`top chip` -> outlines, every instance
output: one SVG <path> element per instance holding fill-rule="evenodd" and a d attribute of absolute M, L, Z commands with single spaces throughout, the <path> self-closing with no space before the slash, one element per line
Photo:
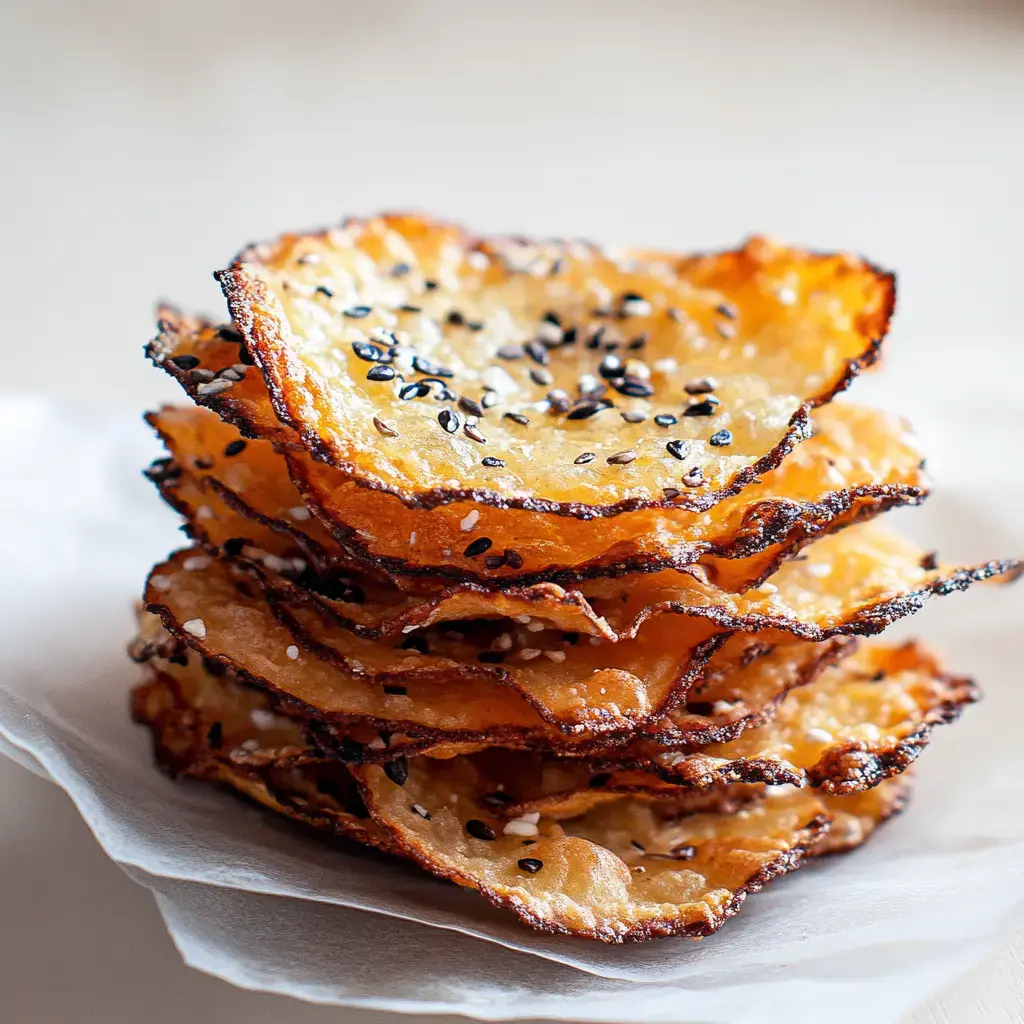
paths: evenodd
<path fill-rule="evenodd" d="M 828 401 L 877 356 L 894 303 L 894 278 L 856 257 L 810 253 L 755 238 L 733 253 L 691 257 L 627 249 L 613 253 L 585 243 L 474 238 L 457 227 L 414 216 L 386 215 L 314 234 L 292 235 L 245 250 L 219 277 L 245 348 L 265 377 L 276 417 L 310 452 L 365 486 L 392 493 L 411 507 L 433 507 L 461 500 L 590 518 L 651 506 L 705 510 L 774 467 L 809 433 L 809 410 Z M 231 389 L 231 377 L 212 386 Z"/>

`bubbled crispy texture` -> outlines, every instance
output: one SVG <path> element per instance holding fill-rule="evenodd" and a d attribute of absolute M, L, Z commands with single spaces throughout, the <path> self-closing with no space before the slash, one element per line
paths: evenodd
<path fill-rule="evenodd" d="M 278 419 L 297 433 L 306 449 L 366 485 L 395 495 L 411 506 L 430 507 L 462 500 L 591 518 L 655 504 L 707 509 L 773 467 L 808 433 L 807 410 L 841 391 L 861 367 L 874 361 L 893 306 L 893 279 L 855 257 L 814 255 L 756 239 L 734 253 L 691 259 L 625 251 L 616 259 L 586 244 L 475 240 L 456 228 L 414 217 L 386 216 L 313 235 L 291 236 L 246 250 L 220 277 L 235 324 L 264 375 Z M 632 359 L 633 378 L 603 370 L 616 408 L 579 416 L 581 375 L 601 375 L 609 342 Z M 471 433 L 464 433 L 464 416 L 453 420 L 449 394 L 480 402 L 486 390 L 497 398 Z M 716 383 L 712 415 L 686 415 L 685 387 L 710 376 Z M 620 411 L 678 416 L 669 439 L 661 427 L 623 421 Z M 539 408 L 552 390 L 569 396 L 567 414 Z M 384 362 L 397 372 L 391 381 L 367 380 L 371 364 Z M 409 401 L 402 390 L 433 376 L 430 393 Z M 685 467 L 664 448 L 671 439 L 688 443 Z M 694 474 L 683 494 L 666 501 L 664 487 L 678 490 L 684 471 Z M 710 444 L 720 430 L 732 432 L 728 445 Z M 500 456 L 505 466 L 483 467 L 484 455 Z M 521 358 L 502 358 L 502 353 L 525 344 Z M 634 453 L 629 461 L 613 459 L 622 451 Z M 438 425 L 442 409 L 450 427 Z"/>

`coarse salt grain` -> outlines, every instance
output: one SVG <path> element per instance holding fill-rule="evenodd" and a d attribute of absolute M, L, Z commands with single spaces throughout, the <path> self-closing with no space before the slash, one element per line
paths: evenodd
<path fill-rule="evenodd" d="M 539 831 L 537 825 L 522 818 L 509 820 L 503 828 L 503 834 L 508 835 L 533 837 L 538 835 Z"/>
<path fill-rule="evenodd" d="M 286 656 L 291 660 L 297 660 L 299 656 L 299 648 L 295 645 L 289 645 L 286 649 Z"/>
<path fill-rule="evenodd" d="M 267 710 L 258 708 L 252 710 L 250 714 L 250 718 L 252 722 L 257 728 L 264 729 L 270 728 L 275 724 L 276 716 Z"/>
<path fill-rule="evenodd" d="M 182 628 L 191 635 L 203 640 L 207 633 L 205 622 L 200 618 L 186 620 L 182 624 Z"/>
<path fill-rule="evenodd" d="M 162 592 L 166 592 L 170 590 L 172 586 L 171 580 L 163 576 L 158 575 L 150 577 L 150 585 L 156 590 Z"/>
<path fill-rule="evenodd" d="M 182 564 L 184 570 L 189 572 L 198 571 L 202 571 L 210 566 L 212 559 L 208 556 L 201 555 L 189 557 L 185 559 Z"/>
<path fill-rule="evenodd" d="M 289 509 L 289 514 L 291 518 L 297 521 L 304 521 L 310 519 L 310 511 L 304 506 L 296 506 Z"/>

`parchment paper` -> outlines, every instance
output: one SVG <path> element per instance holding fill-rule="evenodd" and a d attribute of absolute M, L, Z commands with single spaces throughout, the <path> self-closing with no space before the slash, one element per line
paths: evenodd
<path fill-rule="evenodd" d="M 0 479 L 5 483 L 0 525 L 4 572 L 0 578 L 0 750 L 65 788 L 107 853 L 154 893 L 173 937 L 188 963 L 240 985 L 317 1001 L 427 1013 L 459 1012 L 488 1019 L 794 1021 L 892 1020 L 981 958 L 1022 921 L 1024 909 L 1024 746 L 1018 739 L 1023 713 L 1024 589 L 985 587 L 935 603 L 910 625 L 945 650 L 954 669 L 977 675 L 988 697 L 952 729 L 942 730 L 921 760 L 918 793 L 912 807 L 863 851 L 803 870 L 753 897 L 721 934 L 699 943 L 673 939 L 617 948 L 533 934 L 469 893 L 377 856 L 347 854 L 303 836 L 205 785 L 171 783 L 152 767 L 147 734 L 127 720 L 127 692 L 137 672 L 122 653 L 133 628 L 132 608 L 148 566 L 180 542 L 174 517 L 138 473 L 158 449 L 135 418 L 90 424 L 67 418 L 39 399 L 0 401 Z M 1024 500 L 1024 470 L 1018 465 L 979 501 L 971 487 L 1008 459 L 994 446 L 967 447 L 941 417 L 919 409 L 942 488 L 926 507 L 891 518 L 948 558 L 982 558 L 1024 551 L 1013 503 Z M 983 412 L 981 429 L 1017 431 L 1016 413 L 1012 404 Z"/>

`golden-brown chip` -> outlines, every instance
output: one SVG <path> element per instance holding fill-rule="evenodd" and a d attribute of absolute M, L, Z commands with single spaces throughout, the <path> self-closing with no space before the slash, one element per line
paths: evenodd
<path fill-rule="evenodd" d="M 603 575 L 683 567 L 700 560 L 718 587 L 737 590 L 758 582 L 784 557 L 799 550 L 807 541 L 893 507 L 920 501 L 927 493 L 920 453 L 902 421 L 872 409 L 837 403 L 815 413 L 815 434 L 778 468 L 719 506 L 712 515 L 681 510 L 648 509 L 603 520 L 599 528 L 589 521 L 460 503 L 427 510 L 410 510 L 397 499 L 356 485 L 334 470 L 298 453 L 286 457 L 298 487 L 286 476 L 286 464 L 267 441 L 243 440 L 234 428 L 202 409 L 166 407 L 148 417 L 182 471 L 195 476 L 241 515 L 308 549 L 327 570 L 334 564 L 351 565 L 351 555 L 368 565 L 411 576 L 430 574 L 449 579 L 493 582 L 572 581 Z M 491 544 L 482 555 L 465 553 L 483 536 Z M 194 514 L 177 504 L 195 531 Z"/>
<path fill-rule="evenodd" d="M 738 251 L 691 259 L 626 249 L 616 258 L 585 244 L 473 239 L 457 228 L 412 216 L 384 216 L 315 234 L 293 235 L 248 249 L 219 276 L 237 329 L 263 373 L 278 420 L 298 433 L 307 450 L 375 490 L 391 492 L 411 506 L 429 507 L 461 500 L 589 518 L 650 506 L 708 508 L 775 466 L 807 432 L 807 409 L 827 401 L 875 358 L 893 306 L 893 279 L 856 257 L 816 255 L 755 238 Z M 677 419 L 669 431 L 653 422 L 656 414 Z M 489 455 L 502 465 L 483 465 Z"/>

